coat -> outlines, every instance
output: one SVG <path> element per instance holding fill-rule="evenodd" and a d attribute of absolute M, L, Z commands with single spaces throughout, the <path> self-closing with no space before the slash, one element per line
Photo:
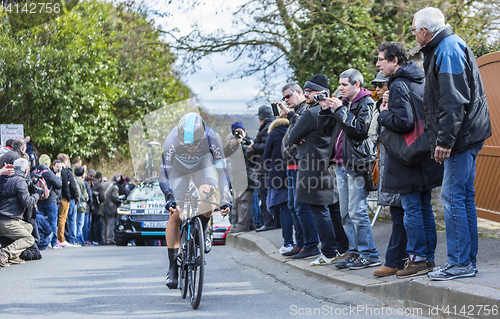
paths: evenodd
<path fill-rule="evenodd" d="M 13 173 L 15 174 L 8 178 L 7 182 L 4 184 L 0 193 L 0 218 L 5 219 L 14 219 L 21 220 L 27 208 L 35 206 L 39 198 L 38 194 L 30 195 L 24 173 L 17 170 Z"/>
<path fill-rule="evenodd" d="M 105 200 L 103 210 L 104 214 L 116 217 L 117 215 L 117 209 L 120 204 L 120 200 L 119 202 L 118 197 L 120 195 L 119 186 L 115 183 L 114 183 L 106 190 L 105 195 Z"/>
<path fill-rule="evenodd" d="M 250 162 L 250 157 L 253 152 L 245 146 L 250 144 L 253 139 L 247 135 L 243 139 L 243 143 L 231 147 L 229 142 L 224 148 L 224 153 L 228 160 L 228 172 L 231 183 L 231 187 L 235 190 L 241 191 L 256 188 L 257 184 L 256 178 L 252 177 L 255 173 Z M 231 139 L 234 138 L 231 134 Z"/>
<path fill-rule="evenodd" d="M 282 156 L 281 149 L 283 138 L 288 129 L 289 123 L 288 119 L 279 118 L 272 122 L 269 128 L 269 133 L 266 144 L 264 153 L 262 158 L 263 164 L 266 168 L 267 172 L 267 186 L 273 188 L 283 188 L 287 187 L 287 176 L 286 169 L 287 165 Z"/>
<path fill-rule="evenodd" d="M 462 39 L 453 33 L 449 25 L 443 29 L 426 45 L 420 51 L 424 53 L 424 66 L 426 77 L 426 82 L 424 96 L 424 107 L 426 119 L 426 130 L 431 146 L 432 156 L 437 145 L 451 149 L 451 156 L 464 151 L 477 144 L 482 142 L 492 135 L 487 101 L 480 73 L 474 56 L 471 50 Z"/>
<path fill-rule="evenodd" d="M 48 198 L 44 200 L 39 200 L 38 205 L 48 205 L 57 202 L 57 191 L 55 190 L 60 190 L 62 187 L 62 182 L 61 178 L 57 177 L 54 172 L 45 165 L 39 164 L 36 169 L 39 173 L 43 171 L 42 176 L 46 183 L 48 188 L 50 189 L 50 193 Z"/>
<path fill-rule="evenodd" d="M 334 192 L 335 184 L 335 180 L 332 175 L 328 172 L 329 160 L 329 148 L 332 137 L 321 132 L 318 127 L 318 115 L 321 109 L 320 104 L 306 110 L 299 119 L 297 123 L 291 131 L 289 137 L 290 142 L 294 144 L 299 144 L 299 149 L 297 156 L 298 163 L 296 200 L 305 204 L 322 205 L 330 205 L 335 203 Z M 307 141 L 301 144 L 301 141 L 305 137 Z"/>
<path fill-rule="evenodd" d="M 62 198 L 63 198 L 69 201 L 72 199 L 77 199 L 78 197 L 78 192 L 76 182 L 74 178 L 72 170 L 69 168 L 63 168 L 61 172 L 62 185 L 61 194 Z"/>
<path fill-rule="evenodd" d="M 265 119 L 263 123 L 259 128 L 258 132 L 254 140 L 254 144 L 252 145 L 253 151 L 250 157 L 251 163 L 252 166 L 256 167 L 256 171 L 261 172 L 259 173 L 264 173 L 264 170 L 262 168 L 262 156 L 264 152 L 265 146 L 267 140 L 269 127 L 276 118 L 275 116 L 272 116 L 266 119 Z"/>
<path fill-rule="evenodd" d="M 412 98 L 412 94 L 416 97 L 422 97 L 424 88 L 424 72 L 413 62 L 400 67 L 390 79 L 388 83 L 389 93 L 389 109 L 381 112 L 378 117 L 378 122 L 382 129 L 388 129 L 400 133 L 406 133 L 414 130 L 414 122 L 423 116 L 423 109 L 422 100 L 417 98 Z M 379 187 L 382 192 L 403 194 L 408 193 L 425 191 L 441 185 L 443 173 L 443 166 L 435 162 L 430 156 L 414 167 L 409 167 L 399 162 L 385 151 L 385 161 L 384 177 Z"/>

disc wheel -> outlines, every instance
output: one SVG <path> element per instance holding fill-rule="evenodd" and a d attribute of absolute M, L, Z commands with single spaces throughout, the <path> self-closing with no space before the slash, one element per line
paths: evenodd
<path fill-rule="evenodd" d="M 184 250 L 181 253 L 182 261 L 180 267 L 179 265 L 180 277 L 180 284 L 181 296 L 184 300 L 186 298 L 188 290 L 187 269 L 186 260 L 187 262 L 187 250 L 180 248 Z M 187 232 L 183 230 L 182 237 L 186 237 Z M 186 242 L 186 238 L 182 238 L 184 239 L 180 242 Z"/>
<path fill-rule="evenodd" d="M 205 259 L 204 252 L 204 241 L 203 228 L 199 218 L 195 218 L 193 227 L 191 227 L 192 233 L 192 238 L 189 242 L 188 253 L 188 260 L 190 260 L 190 268 L 189 266 L 187 275 L 190 298 L 191 305 L 193 309 L 198 309 L 201 299 L 203 287 Z"/>

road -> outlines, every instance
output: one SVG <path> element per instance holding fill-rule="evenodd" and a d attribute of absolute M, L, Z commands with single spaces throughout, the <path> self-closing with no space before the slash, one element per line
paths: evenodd
<path fill-rule="evenodd" d="M 414 315 L 402 316 L 404 310 L 384 306 L 383 302 L 361 293 L 353 292 L 313 278 L 284 264 L 273 261 L 257 253 L 248 253 L 224 246 L 216 246 L 207 257 L 204 291 L 199 310 L 193 310 L 187 300 L 181 299 L 179 290 L 168 290 L 164 283 L 167 259 L 166 247 L 132 247 L 100 246 L 44 251 L 42 260 L 0 269 L 0 319 L 35 318 L 199 318 L 293 318 L 298 317 L 315 318 L 319 317 L 362 318 L 422 318 Z M 407 312 L 417 313 L 407 308 Z"/>

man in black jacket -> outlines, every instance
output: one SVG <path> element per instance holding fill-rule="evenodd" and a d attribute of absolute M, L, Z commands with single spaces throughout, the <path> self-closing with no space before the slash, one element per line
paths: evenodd
<path fill-rule="evenodd" d="M 59 210 L 58 229 L 57 236 L 62 247 L 79 247 L 81 245 L 69 243 L 64 236 L 65 227 L 69 212 L 72 211 L 72 220 L 70 220 L 68 224 L 69 228 L 69 236 L 73 236 L 73 239 L 76 240 L 76 209 L 75 200 L 78 196 L 78 192 L 76 188 L 76 182 L 73 176 L 70 159 L 68 155 L 61 153 L 56 157 L 64 164 L 61 172 L 62 186 L 61 192 L 62 198 Z"/>
<path fill-rule="evenodd" d="M 48 155 L 42 154 L 39 159 L 39 164 L 34 172 L 42 175 L 50 191 L 48 198 L 41 198 L 38 202 L 37 206 L 40 213 L 47 218 L 54 234 L 51 240 L 50 244 L 52 248 L 57 249 L 61 248 L 57 242 L 57 224 L 58 218 L 57 195 L 56 190 L 60 190 L 62 188 L 61 171 L 55 173 L 49 169 L 51 161 Z"/>
<path fill-rule="evenodd" d="M 31 224 L 21 220 L 27 207 L 34 207 L 40 196 L 40 192 L 30 195 L 27 183 L 25 179 L 29 171 L 29 162 L 25 159 L 21 159 L 14 160 L 14 175 L 10 177 L 3 187 L 0 196 L 0 233 L 14 241 L 9 245 L 0 249 L 0 267 L 4 267 L 9 266 L 9 262 L 14 263 L 24 263 L 19 257 L 24 250 L 32 246 L 35 240 L 31 234 L 33 227 Z"/>
<path fill-rule="evenodd" d="M 431 189 L 440 186 L 442 178 L 442 167 L 429 157 L 413 167 L 409 167 L 401 163 L 387 152 L 383 152 L 385 165 L 384 174 L 380 187 L 380 191 L 392 194 L 401 194 L 401 202 L 404 209 L 404 225 L 407 237 L 406 249 L 409 259 L 404 268 L 396 272 L 397 278 L 404 278 L 428 273 L 435 265 L 434 255 L 437 242 L 437 232 L 431 202 Z M 384 129 L 399 133 L 408 133 L 413 131 L 417 123 L 421 123 L 422 129 L 424 120 L 422 100 L 425 74 L 414 62 L 409 62 L 404 44 L 396 42 L 382 43 L 378 48 L 379 54 L 377 66 L 385 77 L 391 77 L 388 83 L 389 91 L 388 103 L 382 103 L 377 121 Z"/>
<path fill-rule="evenodd" d="M 259 187 L 258 189 L 259 197 L 261 201 L 261 210 L 263 222 L 263 226 L 257 229 L 256 231 L 263 231 L 277 228 L 277 222 L 276 217 L 269 212 L 266 202 L 267 202 L 267 189 L 265 180 L 266 176 L 265 168 L 262 167 L 261 159 L 264 152 L 265 146 L 267 139 L 269 127 L 274 120 L 276 119 L 270 106 L 260 106 L 258 113 L 260 127 L 254 142 L 247 147 L 254 152 L 253 153 L 250 159 L 251 165 L 255 166 L 258 174 Z"/>
<path fill-rule="evenodd" d="M 370 221 L 367 211 L 367 192 L 365 186 L 365 174 L 369 171 L 370 163 L 375 157 L 373 142 L 369 139 L 368 134 L 373 114 L 374 102 L 371 96 L 371 92 L 363 88 L 363 76 L 357 69 L 348 69 L 339 75 L 340 90 L 343 96 L 342 100 L 334 98 L 326 98 L 319 102 L 322 108 L 319 114 L 319 127 L 326 134 L 332 137 L 329 153 L 332 162 L 336 164 L 334 169 L 340 196 L 340 207 L 344 229 L 350 243 L 349 255 L 344 261 L 336 264 L 337 268 L 361 269 L 380 265 L 379 253 L 375 247 Z"/>
<path fill-rule="evenodd" d="M 28 159 L 28 155 L 24 152 L 26 152 L 26 141 L 22 138 L 16 138 L 13 142 L 11 150 L 2 155 L 1 160 L 0 167 L 4 167 L 5 164 L 13 164 L 16 159 L 20 158 L 24 158 Z"/>
<path fill-rule="evenodd" d="M 475 196 L 474 185 L 476 161 L 477 155 L 486 139 L 491 136 L 491 127 L 487 102 L 478 66 L 471 50 L 463 40 L 453 33 L 450 26 L 446 25 L 443 13 L 438 8 L 428 7 L 416 13 L 413 20 L 412 31 L 424 54 L 424 66 L 426 77 L 424 96 L 424 107 L 426 118 L 426 130 L 431 146 L 431 152 L 437 162 L 443 163 L 444 173 L 441 196 L 444 205 L 448 256 L 448 263 L 427 275 L 434 280 L 448 280 L 458 278 L 475 276 L 478 245 L 477 215 L 474 198 Z"/>

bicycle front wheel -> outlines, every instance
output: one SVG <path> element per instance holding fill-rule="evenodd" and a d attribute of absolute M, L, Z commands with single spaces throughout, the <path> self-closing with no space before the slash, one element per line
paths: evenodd
<path fill-rule="evenodd" d="M 187 246 L 187 229 L 182 228 L 181 233 L 181 246 L 179 249 L 183 250 L 180 252 L 181 256 L 181 264 L 179 265 L 180 277 L 180 286 L 181 296 L 184 300 L 186 298 L 188 290 L 188 278 L 187 280 L 188 267 L 187 263 L 188 259 L 188 250 L 186 246 Z"/>
<path fill-rule="evenodd" d="M 199 218 L 195 218 L 194 221 L 191 234 L 192 238 L 189 242 L 188 255 L 192 267 L 189 267 L 188 274 L 188 281 L 191 305 L 193 309 L 198 309 L 201 299 L 203 287 L 205 259 L 204 252 L 204 241 L 203 228 Z"/>

